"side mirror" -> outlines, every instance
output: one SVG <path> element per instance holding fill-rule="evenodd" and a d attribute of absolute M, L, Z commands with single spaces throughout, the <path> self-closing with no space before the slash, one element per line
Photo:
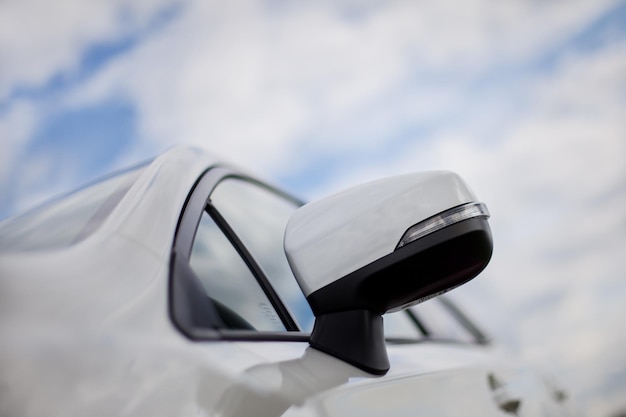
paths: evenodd
<path fill-rule="evenodd" d="M 284 242 L 286 255 L 296 278 L 316 317 L 314 328 L 310 338 L 311 346 L 371 373 L 384 375 L 389 368 L 383 329 L 382 314 L 402 309 L 450 290 L 472 279 L 485 268 L 492 254 L 492 238 L 487 220 L 489 214 L 485 205 L 479 202 L 461 178 L 453 172 L 436 171 L 404 175 L 365 184 L 303 206 L 293 214 L 287 225 Z"/>

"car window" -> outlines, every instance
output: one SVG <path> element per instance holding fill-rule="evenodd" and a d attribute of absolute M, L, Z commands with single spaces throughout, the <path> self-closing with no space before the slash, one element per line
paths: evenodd
<path fill-rule="evenodd" d="M 399 312 L 390 313 L 383 315 L 385 338 L 392 341 L 397 340 L 407 341 L 423 339 L 424 335 L 408 313 L 405 311 L 397 311 Z"/>
<path fill-rule="evenodd" d="M 448 308 L 438 298 L 434 298 L 409 308 L 423 327 L 429 338 L 472 343 L 477 341 L 475 336 L 452 315 Z"/>
<path fill-rule="evenodd" d="M 215 207 L 247 249 L 258 264 L 296 322 L 302 331 L 311 331 L 314 320 L 312 312 L 292 272 L 283 249 L 283 238 L 287 221 L 291 215 L 299 206 L 296 202 L 257 184 L 235 178 L 227 178 L 218 184 L 210 197 L 211 204 Z"/>
<path fill-rule="evenodd" d="M 254 276 L 237 251 L 212 218 L 205 212 L 201 219 L 192 248 L 190 259 L 190 265 L 200 280 L 208 297 L 210 297 L 222 319 L 228 328 L 267 331 L 284 331 L 285 327 L 271 303 Z"/>
<path fill-rule="evenodd" d="M 78 242 L 88 236 L 98 228 L 113 210 L 138 177 L 142 169 L 135 169 L 106 179 L 53 201 L 21 216 L 10 219 L 0 224 L 0 250 L 7 251 L 24 251 L 57 248 L 71 245 Z"/>

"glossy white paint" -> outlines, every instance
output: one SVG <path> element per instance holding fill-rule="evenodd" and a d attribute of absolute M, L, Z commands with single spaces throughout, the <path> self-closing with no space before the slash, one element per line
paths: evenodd
<path fill-rule="evenodd" d="M 151 163 L 103 226 L 102 229 L 135 240 L 146 248 L 155 252 L 158 256 L 168 257 L 171 250 L 171 245 L 175 228 L 184 203 L 193 185 L 200 175 L 211 166 L 216 165 L 216 160 L 199 150 L 186 148 L 174 148 L 163 157 L 157 159 Z"/>
<path fill-rule="evenodd" d="M 393 252 L 405 232 L 412 226 L 432 216 L 462 204 L 477 201 L 471 190 L 457 174 L 445 171 L 432 171 L 393 177 L 361 185 L 306 205 L 297 210 L 289 221 L 285 235 L 285 249 L 289 262 L 301 288 L 306 296 L 364 266 Z"/>
<path fill-rule="evenodd" d="M 524 401 L 519 417 L 563 415 L 540 382 L 525 376 L 520 380 L 509 359 L 492 347 L 430 343 L 389 346 L 391 370 L 385 377 L 375 377 L 309 347 L 305 342 L 264 342 L 192 341 L 184 337 L 171 323 L 168 311 L 168 281 L 169 253 L 178 216 L 190 189 L 200 174 L 215 161 L 193 151 L 173 150 L 147 168 L 102 227 L 78 245 L 52 251 L 0 254 L 0 416 L 6 417 L 215 416 L 395 416 L 418 415 L 456 416 L 463 415 L 503 416 L 487 385 L 487 376 L 494 372 L 514 389 L 511 395 L 523 395 Z"/>

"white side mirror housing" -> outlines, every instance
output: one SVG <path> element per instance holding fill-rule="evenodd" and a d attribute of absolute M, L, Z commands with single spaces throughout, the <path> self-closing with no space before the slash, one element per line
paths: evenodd
<path fill-rule="evenodd" d="M 401 309 L 447 291 L 472 279 L 487 265 L 492 253 L 491 235 L 487 220 L 489 213 L 459 176 L 451 172 L 437 171 L 405 175 L 377 181 L 356 187 L 304 206 L 295 212 L 288 223 L 284 241 L 286 254 L 294 274 L 316 317 L 310 345 L 373 373 L 386 373 L 389 367 L 382 330 L 382 313 Z"/>

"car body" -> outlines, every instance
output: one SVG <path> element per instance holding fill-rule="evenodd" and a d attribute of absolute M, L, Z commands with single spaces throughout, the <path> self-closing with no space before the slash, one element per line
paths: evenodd
<path fill-rule="evenodd" d="M 380 416 L 430 415 L 435 416 L 570 416 L 563 394 L 536 374 L 519 365 L 487 338 L 449 299 L 442 296 L 384 316 L 390 369 L 372 373 L 310 345 L 315 318 L 293 275 L 282 245 L 286 224 L 303 203 L 198 150 L 177 147 L 149 163 L 104 180 L 0 225 L 0 416 L 8 416 Z"/>

